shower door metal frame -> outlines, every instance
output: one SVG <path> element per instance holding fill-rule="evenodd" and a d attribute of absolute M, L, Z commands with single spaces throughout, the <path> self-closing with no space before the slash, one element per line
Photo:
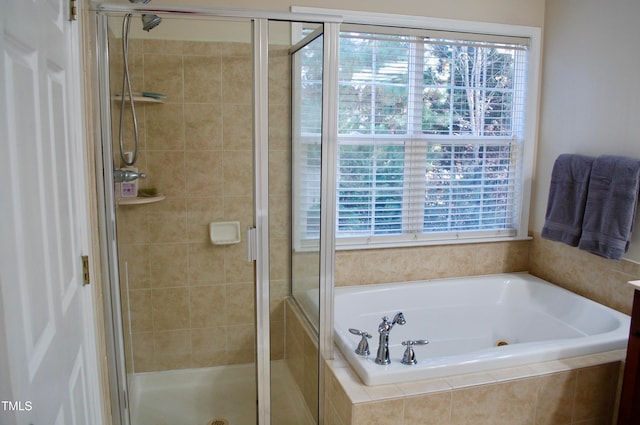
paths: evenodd
<path fill-rule="evenodd" d="M 103 291 L 105 310 L 105 326 L 108 370 L 110 383 L 109 390 L 113 425 L 130 425 L 128 400 L 129 402 L 125 361 L 125 352 L 119 277 L 118 252 L 116 230 L 115 195 L 113 184 L 113 164 L 111 152 L 111 119 L 109 85 L 108 26 L 107 15 L 96 15 L 96 54 L 98 81 L 97 93 L 99 101 L 96 120 L 99 124 L 96 128 L 96 170 L 102 170 L 102 173 L 96 173 L 97 186 L 98 214 L 100 230 L 101 272 L 104 285 Z"/>
<path fill-rule="evenodd" d="M 96 40 L 98 85 L 96 89 L 99 103 L 95 118 L 100 125 L 96 126 L 96 168 L 103 171 L 97 175 L 98 206 L 104 283 L 105 311 L 112 418 L 114 425 L 129 425 L 129 398 L 125 365 L 124 340 L 120 299 L 115 216 L 115 195 L 113 189 L 113 169 L 111 150 L 111 131 L 110 124 L 109 65 L 107 34 L 107 14 L 141 13 L 146 12 L 164 15 L 230 18 L 242 18 L 251 20 L 253 25 L 254 91 L 254 183 L 255 196 L 254 215 L 256 230 L 256 355 L 258 414 L 258 425 L 270 425 L 270 363 L 269 340 L 270 333 L 269 316 L 270 308 L 269 285 L 268 142 L 268 24 L 269 20 L 293 22 L 313 22 L 325 25 L 325 36 L 329 35 L 324 47 L 324 78 L 328 88 L 323 90 L 323 146 L 322 160 L 327 170 L 320 192 L 328 204 L 321 210 L 322 239 L 320 266 L 320 297 L 319 370 L 322 375 L 324 359 L 331 359 L 333 346 L 333 281 L 335 238 L 335 166 L 337 134 L 337 62 L 340 16 L 251 10 L 189 7 L 134 4 L 113 4 L 94 1 L 91 5 L 91 12 L 95 13 L 97 32 Z M 319 378 L 319 423 L 323 424 L 323 380 Z"/>
<path fill-rule="evenodd" d="M 318 378 L 324 377 L 325 361 L 333 359 L 333 339 L 335 244 L 336 195 L 337 133 L 338 57 L 339 35 L 340 24 L 325 22 L 322 26 L 308 34 L 289 49 L 289 54 L 294 55 L 320 37 L 324 37 L 322 42 L 323 52 L 322 91 L 321 157 L 320 212 L 319 281 L 318 362 Z M 318 423 L 324 425 L 324 379 L 318 379 Z M 299 84 L 292 84 L 292 100 L 294 97 L 293 92 Z"/>

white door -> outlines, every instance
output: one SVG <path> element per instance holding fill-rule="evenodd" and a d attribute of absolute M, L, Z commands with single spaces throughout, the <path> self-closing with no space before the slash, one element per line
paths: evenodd
<path fill-rule="evenodd" d="M 0 306 L 2 310 L 0 321 L 0 368 L 5 369 L 0 375 L 0 424 L 66 424 L 90 425 L 102 423 L 98 406 L 99 391 L 93 317 L 92 286 L 83 286 L 81 257 L 88 249 L 85 198 L 85 184 L 81 122 L 79 44 L 79 24 L 68 20 L 70 0 L 0 0 Z"/>

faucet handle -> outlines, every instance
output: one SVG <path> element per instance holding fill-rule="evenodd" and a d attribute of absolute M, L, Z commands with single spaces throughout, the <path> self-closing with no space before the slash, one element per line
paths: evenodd
<path fill-rule="evenodd" d="M 419 339 L 421 340 L 410 340 L 404 341 L 403 340 L 402 345 L 406 346 L 417 345 L 425 345 L 429 344 L 429 341 L 424 339 Z"/>
<path fill-rule="evenodd" d="M 417 340 L 412 340 L 402 341 L 402 345 L 407 347 L 403 355 L 402 364 L 409 365 L 413 365 L 417 363 L 417 362 L 413 348 L 414 345 L 426 345 L 430 342 L 424 339 Z"/>
<path fill-rule="evenodd" d="M 370 354 L 369 345 L 367 339 L 373 337 L 369 333 L 365 331 L 361 331 L 353 328 L 348 328 L 349 332 L 355 335 L 361 336 L 362 337 L 355 351 L 356 354 L 365 356 Z"/>

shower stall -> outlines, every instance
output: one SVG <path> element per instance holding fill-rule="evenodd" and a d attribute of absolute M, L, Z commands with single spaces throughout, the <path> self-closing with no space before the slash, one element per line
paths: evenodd
<path fill-rule="evenodd" d="M 336 58 L 339 18 L 298 14 L 154 6 L 142 1 L 130 4 L 95 4 L 100 125 L 98 160 L 102 169 L 100 201 L 112 408 L 114 423 L 137 425 L 183 424 L 187 425 L 322 424 L 322 359 L 331 356 L 332 332 L 334 193 L 335 122 Z M 296 348 L 288 326 L 293 313 L 314 341 L 313 347 Z M 301 381 L 300 366 L 313 369 L 313 386 Z M 315 182 L 301 187 L 297 184 L 302 178 Z"/>

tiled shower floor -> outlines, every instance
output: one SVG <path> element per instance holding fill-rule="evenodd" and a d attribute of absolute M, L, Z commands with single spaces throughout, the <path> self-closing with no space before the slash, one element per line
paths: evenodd
<path fill-rule="evenodd" d="M 179 370 L 139 374 L 134 377 L 131 400 L 131 413 L 132 425 L 207 425 L 212 418 L 225 418 L 230 425 L 256 425 L 256 403 L 255 370 L 253 364 L 194 369 Z M 305 406 L 303 396 L 298 390 L 288 370 L 281 360 L 271 363 L 271 373 L 272 423 L 279 425 L 313 425 L 314 421 Z"/>

